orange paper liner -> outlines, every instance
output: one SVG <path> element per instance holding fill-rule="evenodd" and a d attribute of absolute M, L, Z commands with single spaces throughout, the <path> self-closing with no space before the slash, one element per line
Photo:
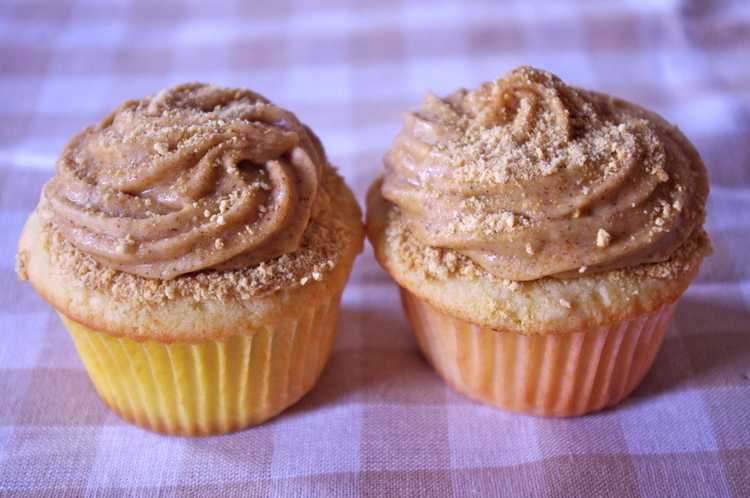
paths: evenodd
<path fill-rule="evenodd" d="M 111 410 L 126 421 L 152 431 L 170 435 L 201 436 L 228 433 L 262 423 L 296 402 L 314 386 L 332 349 L 341 294 L 337 293 L 315 308 L 309 308 L 296 320 L 288 319 L 275 329 L 259 328 L 253 333 L 245 336 L 234 336 L 225 342 L 207 341 L 192 345 L 177 343 L 167 345 L 148 340 L 142 343 L 126 338 L 117 338 L 92 330 L 61 316 L 72 337 L 84 365 L 101 397 Z"/>
<path fill-rule="evenodd" d="M 600 327 L 583 332 L 554 335 L 526 335 L 477 326 L 444 314 L 402 288 L 401 295 L 405 310 L 424 354 L 442 378 L 456 390 L 471 399 L 513 412 L 548 417 L 564 417 L 582 415 L 614 405 L 629 395 L 641 382 L 653 364 L 677 303 L 668 303 L 651 313 L 606 327 Z"/>

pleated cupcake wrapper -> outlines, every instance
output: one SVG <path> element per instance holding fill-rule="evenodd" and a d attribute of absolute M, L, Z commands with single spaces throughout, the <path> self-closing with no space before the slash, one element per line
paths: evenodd
<path fill-rule="evenodd" d="M 442 313 L 402 288 L 401 293 L 404 307 L 424 354 L 443 379 L 456 390 L 469 398 L 512 412 L 551 417 L 575 416 L 596 411 L 615 404 L 629 395 L 641 382 L 653 364 L 677 303 L 666 304 L 652 313 L 607 327 L 600 327 L 584 332 L 555 335 L 526 335 L 476 326 Z"/>
<path fill-rule="evenodd" d="M 274 329 L 261 327 L 246 336 L 234 336 L 224 342 L 208 341 L 193 345 L 175 343 L 166 345 L 149 340 L 141 343 L 125 338 L 117 338 L 91 330 L 60 315 L 72 337 L 84 365 L 102 399 L 121 418 L 146 429 L 165 434 L 188 436 L 200 436 L 232 432 L 266 421 L 297 401 L 312 388 L 319 377 L 332 348 L 341 294 L 337 293 L 315 308 L 309 308 L 296 320 L 288 319 Z"/>

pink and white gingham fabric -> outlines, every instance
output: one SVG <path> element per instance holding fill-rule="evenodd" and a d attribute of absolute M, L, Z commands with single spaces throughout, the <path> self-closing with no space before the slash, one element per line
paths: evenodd
<path fill-rule="evenodd" d="M 496 1 L 316 0 L 230 1 L 180 0 L 4 0 L 0 1 L 0 441 L 0 496 L 606 496 L 750 496 L 750 4 L 741 0 Z M 156 435 L 128 425 L 109 412 L 97 396 L 59 319 L 28 285 L 19 284 L 13 270 L 17 238 L 66 140 L 126 99 L 141 97 L 180 82 L 195 80 L 251 88 L 294 112 L 319 134 L 329 154 L 360 199 L 382 166 L 381 158 L 401 126 L 399 113 L 415 108 L 428 90 L 441 95 L 496 78 L 522 63 L 550 70 L 566 81 L 637 102 L 675 122 L 696 145 L 708 166 L 712 189 L 707 227 L 716 249 L 681 302 L 661 352 L 643 385 L 620 406 L 591 416 L 559 420 L 512 415 L 468 401 L 447 388 L 421 357 L 400 307 L 396 286 L 374 261 L 369 246 L 358 261 L 344 297 L 335 349 L 319 384 L 302 401 L 269 423 L 228 436 L 186 439 Z"/>

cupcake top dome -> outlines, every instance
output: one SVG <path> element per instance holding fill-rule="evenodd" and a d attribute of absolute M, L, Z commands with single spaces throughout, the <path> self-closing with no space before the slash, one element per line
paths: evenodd
<path fill-rule="evenodd" d="M 569 86 L 548 72 L 524 66 L 472 91 L 460 90 L 443 99 L 429 93 L 418 110 L 404 115 L 405 125 L 385 158 L 386 170 L 382 196 L 398 206 L 414 237 L 427 246 L 451 249 L 465 255 L 496 277 L 517 281 L 532 280 L 547 276 L 566 277 L 669 260 L 683 243 L 702 230 L 708 187 L 706 169 L 694 147 L 677 128 L 652 112 L 619 99 Z"/>
<path fill-rule="evenodd" d="M 87 128 L 70 140 L 59 157 L 56 175 L 44 188 L 44 197 L 49 201 L 57 226 L 68 241 L 106 267 L 149 278 L 168 279 L 202 269 L 234 269 L 248 267 L 295 251 L 307 226 L 319 189 L 325 156 L 318 139 L 293 115 L 251 91 L 193 83 L 176 86 L 148 97 L 123 103 L 96 125 Z"/>

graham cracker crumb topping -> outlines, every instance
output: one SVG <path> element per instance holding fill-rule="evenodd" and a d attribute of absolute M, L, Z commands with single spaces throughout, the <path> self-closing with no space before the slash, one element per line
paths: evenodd
<path fill-rule="evenodd" d="M 596 245 L 600 248 L 604 248 L 608 247 L 611 241 L 612 237 L 607 231 L 603 229 L 599 229 L 597 234 Z"/>

